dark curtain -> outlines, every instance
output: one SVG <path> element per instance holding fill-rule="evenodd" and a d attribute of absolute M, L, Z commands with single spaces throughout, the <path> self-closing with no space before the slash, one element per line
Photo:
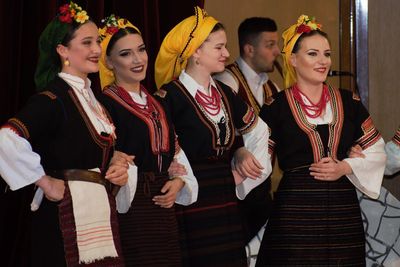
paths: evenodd
<path fill-rule="evenodd" d="M 49 21 L 53 18 L 59 6 L 70 1 L 50 0 L 14 0 L 12 1 L 0 1 L 0 12 L 2 35 L 0 46 L 2 53 L 2 61 L 0 65 L 0 74 L 3 79 L 0 91 L 0 126 L 4 123 L 20 109 L 35 92 L 33 77 L 38 56 L 37 49 L 37 42 L 40 34 Z M 205 0 L 87 0 L 76 0 L 75 2 L 87 10 L 93 21 L 99 25 L 101 19 L 113 13 L 128 19 L 141 30 L 149 55 L 147 78 L 143 83 L 149 91 L 154 91 L 155 87 L 154 78 L 154 62 L 161 42 L 168 31 L 181 20 L 193 14 L 195 5 L 203 7 Z M 8 191 L 4 181 L 0 178 L 0 258 L 1 266 L 29 266 L 30 201 L 33 195 L 33 185 L 17 191 Z M 89 76 L 93 83 L 93 89 L 99 92 L 99 81 L 97 73 Z"/>

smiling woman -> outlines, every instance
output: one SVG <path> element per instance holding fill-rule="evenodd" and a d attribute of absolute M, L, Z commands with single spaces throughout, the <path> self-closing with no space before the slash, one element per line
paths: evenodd
<path fill-rule="evenodd" d="M 121 152 L 119 158 L 113 157 L 115 137 L 114 126 L 91 90 L 88 74 L 98 71 L 98 63 L 101 53 L 97 27 L 79 6 L 71 2 L 61 7 L 57 16 L 47 26 L 39 39 L 40 56 L 35 76 L 35 82 L 40 93 L 33 96 L 27 105 L 4 125 L 0 128 L 0 174 L 13 191 L 32 184 L 38 185 L 31 207 L 32 211 L 31 242 L 30 248 L 31 252 L 30 265 L 35 266 L 77 266 L 81 264 L 93 263 L 97 266 L 122 266 L 115 201 L 111 193 L 113 185 L 124 186 L 128 180 L 126 158 Z"/>
<path fill-rule="evenodd" d="M 233 93 L 231 88 L 213 79 L 210 74 L 223 71 L 229 53 L 226 48 L 226 34 L 222 24 L 196 6 L 194 15 L 182 21 L 169 32 L 163 41 L 155 63 L 156 82 L 159 89 L 156 94 L 172 119 L 180 144 L 187 154 L 199 184 L 199 194 L 197 202 L 187 207 L 181 205 L 176 207 L 181 238 L 184 266 L 247 266 L 244 233 L 238 210 L 238 201 L 236 195 L 240 197 L 251 188 L 263 182 L 271 171 L 271 165 L 264 153 L 267 149 L 268 135 L 268 126 L 256 116 L 253 109 L 244 103 L 241 98 Z M 236 130 L 243 136 L 245 145 L 235 163 L 235 177 L 232 171 L 230 156 Z"/>
<path fill-rule="evenodd" d="M 127 20 L 112 15 L 103 20 L 104 26 L 99 30 L 102 40 L 101 44 L 103 52 L 100 62 L 100 75 L 103 93 L 99 100 L 104 104 L 114 121 L 118 138 L 116 145 L 117 149 L 134 156 L 135 167 L 131 166 L 130 170 L 136 168 L 137 172 L 132 174 L 136 179 L 137 191 L 132 193 L 128 212 L 119 216 L 122 249 L 126 266 L 181 266 L 181 255 L 180 251 L 177 224 L 174 209 L 174 203 L 188 205 L 197 200 L 197 183 L 187 159 L 183 151 L 177 142 L 171 119 L 161 106 L 145 88 L 141 83 L 145 79 L 148 61 L 147 51 L 139 30 Z M 169 168 L 174 161 L 183 165 L 186 170 L 185 174 L 168 173 Z"/>
<path fill-rule="evenodd" d="M 284 79 L 287 89 L 268 100 L 260 112 L 260 117 L 267 122 L 271 130 L 271 144 L 269 154 L 277 154 L 279 165 L 284 173 L 274 198 L 274 206 L 267 224 L 255 266 L 365 266 L 365 238 L 356 188 L 368 197 L 376 199 L 379 195 L 385 164 L 384 142 L 358 96 L 348 91 L 336 89 L 325 83 L 326 77 L 332 62 L 330 56 L 331 50 L 327 35 L 320 30 L 320 25 L 315 22 L 314 18 L 302 15 L 295 24 L 288 28 L 282 35 L 284 43 Z M 365 154 L 365 158 L 347 158 L 347 151 L 355 144 L 359 144 Z"/>

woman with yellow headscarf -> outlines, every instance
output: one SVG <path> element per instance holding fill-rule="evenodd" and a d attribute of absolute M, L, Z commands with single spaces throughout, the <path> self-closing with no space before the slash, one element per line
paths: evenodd
<path fill-rule="evenodd" d="M 181 266 L 181 257 L 179 243 L 177 222 L 174 209 L 174 203 L 188 205 L 196 201 L 197 195 L 197 183 L 185 154 L 177 142 L 175 133 L 169 116 L 158 102 L 141 84 L 146 75 L 148 57 L 145 46 L 139 29 L 131 24 L 128 20 L 111 15 L 103 20 L 104 25 L 99 31 L 101 39 L 102 55 L 100 62 L 100 77 L 103 93 L 99 99 L 108 110 L 115 124 L 118 137 L 116 144 L 116 149 L 130 155 L 134 155 L 135 166 L 129 166 L 135 181 L 131 181 L 137 186 L 136 191 L 128 193 L 131 203 L 127 214 L 119 214 L 120 231 L 123 255 L 127 266 Z M 174 160 L 184 166 L 187 174 L 178 175 L 174 173 L 168 174 L 169 166 Z"/>
<path fill-rule="evenodd" d="M 234 94 L 229 87 L 212 79 L 210 74 L 223 71 L 229 54 L 226 48 L 226 34 L 221 24 L 196 6 L 194 16 L 187 18 L 174 27 L 167 35 L 163 41 L 155 63 L 156 82 L 159 89 L 156 94 L 171 115 L 180 144 L 187 154 L 199 184 L 199 192 L 198 201 L 191 206 L 185 207 L 179 205 L 176 207 L 182 238 L 184 266 L 247 266 L 245 251 L 245 244 L 241 221 L 238 211 L 236 194 L 241 199 L 250 190 L 265 180 L 271 172 L 271 163 L 265 155 L 268 139 L 268 128 L 265 123 L 258 119 L 253 110 Z M 236 130 L 243 135 L 245 147 L 239 150 L 235 162 L 236 181 L 233 175 L 229 156 L 231 152 Z"/>
<path fill-rule="evenodd" d="M 295 24 L 288 28 L 283 34 L 284 78 L 285 84 L 288 88 L 271 99 L 261 109 L 260 116 L 269 125 L 271 132 L 269 153 L 276 153 L 279 160 L 279 164 L 284 173 L 274 198 L 274 207 L 267 224 L 255 266 L 365 266 L 365 237 L 356 188 L 370 198 L 378 198 L 386 159 L 383 148 L 384 142 L 358 96 L 349 91 L 336 89 L 325 83 L 331 64 L 331 50 L 328 38 L 314 18 L 302 15 Z M 359 144 L 365 154 L 365 158 L 348 158 L 347 153 L 353 144 Z"/>

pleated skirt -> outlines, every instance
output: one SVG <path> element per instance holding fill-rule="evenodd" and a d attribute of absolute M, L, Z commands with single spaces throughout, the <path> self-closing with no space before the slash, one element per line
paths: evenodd
<path fill-rule="evenodd" d="M 199 184 L 199 193 L 197 202 L 189 206 L 176 206 L 177 215 L 180 231 L 184 266 L 196 267 L 201 266 L 225 266 L 229 267 L 242 266 L 247 266 L 243 228 L 238 210 L 238 203 L 235 192 L 235 187 L 230 165 L 227 161 L 207 161 L 203 162 L 191 163 L 195 175 Z"/>
<path fill-rule="evenodd" d="M 152 200 L 154 196 L 163 194 L 159 191 L 169 179 L 167 175 L 155 176 L 150 173 L 139 175 L 136 193 L 130 209 L 127 214 L 119 214 L 120 234 L 123 254 L 126 266 L 177 267 L 181 266 L 181 256 L 179 242 L 177 221 L 174 208 L 162 208 L 155 204 Z"/>
<path fill-rule="evenodd" d="M 365 239 L 359 204 L 355 188 L 347 178 L 343 176 L 339 180 L 332 182 L 319 181 L 310 176 L 308 168 L 304 168 L 299 171 L 285 172 L 274 199 L 274 207 L 264 234 L 257 260 L 256 267 L 268 266 L 365 266 Z"/>

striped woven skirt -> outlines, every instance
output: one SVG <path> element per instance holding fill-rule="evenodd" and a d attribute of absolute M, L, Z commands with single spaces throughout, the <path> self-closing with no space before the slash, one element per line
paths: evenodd
<path fill-rule="evenodd" d="M 147 266 L 158 267 L 177 267 L 181 266 L 181 257 L 179 244 L 178 229 L 175 212 L 174 208 L 162 208 L 154 204 L 152 198 L 157 195 L 161 195 L 160 191 L 168 179 L 167 175 L 154 176 L 154 173 L 139 173 L 137 188 L 130 210 L 125 214 L 119 214 L 121 244 L 126 266 L 138 266 L 142 267 Z"/>
<path fill-rule="evenodd" d="M 238 211 L 238 204 L 235 192 L 235 186 L 229 162 L 211 161 L 199 163 L 191 163 L 195 175 L 198 181 L 199 187 L 198 201 L 187 207 L 176 205 L 177 215 L 181 236 L 182 251 L 184 259 L 184 266 L 196 267 L 201 266 L 227 266 L 231 267 L 240 266 L 247 266 L 246 259 L 243 229 Z"/>
<path fill-rule="evenodd" d="M 259 252 L 256 266 L 353 266 L 365 266 L 365 239 L 359 204 L 355 188 L 346 177 L 342 177 L 338 180 L 333 182 L 319 181 L 310 176 L 308 168 L 304 168 L 298 171 L 285 172 L 274 199 L 274 207 L 265 231 Z"/>

